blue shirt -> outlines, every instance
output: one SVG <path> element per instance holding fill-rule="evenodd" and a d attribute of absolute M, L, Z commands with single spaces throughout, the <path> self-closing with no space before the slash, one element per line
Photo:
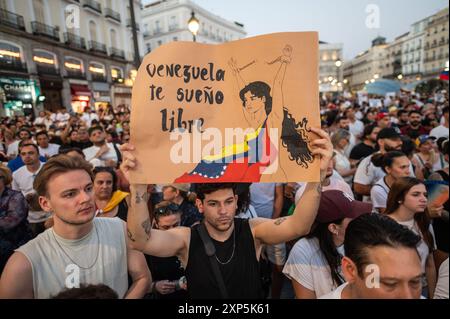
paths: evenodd
<path fill-rule="evenodd" d="M 9 161 L 7 165 L 8 168 L 13 172 L 22 167 L 25 165 L 20 155 L 14 159 Z M 44 163 L 48 160 L 44 157 L 43 156 L 39 156 L 39 160 Z"/>

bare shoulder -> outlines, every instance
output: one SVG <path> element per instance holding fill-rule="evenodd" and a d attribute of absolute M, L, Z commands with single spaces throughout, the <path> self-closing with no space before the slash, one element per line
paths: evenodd
<path fill-rule="evenodd" d="M 0 298 L 33 298 L 33 282 L 32 267 L 31 263 L 23 253 L 19 252 L 15 252 L 9 259 L 4 269 L 0 279 Z"/>

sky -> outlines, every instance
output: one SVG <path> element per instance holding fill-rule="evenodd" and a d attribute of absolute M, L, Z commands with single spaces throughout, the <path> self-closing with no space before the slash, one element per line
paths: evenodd
<path fill-rule="evenodd" d="M 320 40 L 331 43 L 342 43 L 344 47 L 344 60 L 351 59 L 361 52 L 367 50 L 371 45 L 371 41 L 378 36 L 386 37 L 388 42 L 392 41 L 396 37 L 408 32 L 411 24 L 433 14 L 448 6 L 448 0 L 190 0 L 205 9 L 228 20 L 243 23 L 248 37 L 270 33 L 292 31 L 318 31 Z M 378 26 L 375 15 L 379 9 L 379 15 Z M 366 20 L 373 23 L 370 28 L 366 26 Z M 143 0 L 144 3 L 154 2 L 154 0 Z"/>

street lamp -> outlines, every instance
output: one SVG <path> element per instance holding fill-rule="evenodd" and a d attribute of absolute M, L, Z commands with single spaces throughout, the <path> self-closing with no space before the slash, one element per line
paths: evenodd
<path fill-rule="evenodd" d="M 195 16 L 195 14 L 193 10 L 191 13 L 191 17 L 188 22 L 188 27 L 189 31 L 193 34 L 193 41 L 196 42 L 196 36 L 199 29 L 199 21 Z"/>
<path fill-rule="evenodd" d="M 341 60 L 337 60 L 335 63 L 336 67 L 338 67 L 338 68 L 342 66 L 342 61 Z"/>

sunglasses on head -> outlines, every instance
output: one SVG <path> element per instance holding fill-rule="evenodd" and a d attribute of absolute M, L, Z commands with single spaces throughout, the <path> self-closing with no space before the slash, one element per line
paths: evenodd
<path fill-rule="evenodd" d="M 178 205 L 174 204 L 170 204 L 170 205 L 158 208 L 155 211 L 156 214 L 160 214 L 163 215 L 167 213 L 167 211 L 176 212 L 180 210 L 180 207 Z"/>

